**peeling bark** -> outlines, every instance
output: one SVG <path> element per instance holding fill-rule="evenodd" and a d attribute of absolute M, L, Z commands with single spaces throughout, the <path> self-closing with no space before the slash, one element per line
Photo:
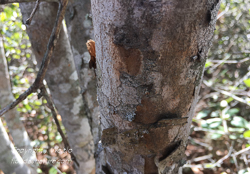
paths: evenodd
<path fill-rule="evenodd" d="M 178 0 L 167 1 L 163 0 L 151 1 L 131 0 L 127 1 L 115 0 L 106 1 L 92 0 L 92 8 L 96 48 L 98 87 L 98 98 L 100 109 L 102 136 L 102 144 L 104 148 L 104 157 L 102 161 L 102 172 L 100 168 L 96 173 L 142 173 L 177 174 L 178 170 L 185 162 L 185 151 L 191 123 L 199 91 L 208 49 L 210 48 L 212 36 L 215 28 L 216 17 L 219 7 L 218 0 L 204 0 L 200 1 Z"/>
<path fill-rule="evenodd" d="M 35 173 L 37 166 L 35 162 L 37 160 L 35 152 L 34 153 L 33 148 L 30 143 L 31 143 L 27 133 L 18 113 L 16 109 L 12 109 L 4 115 L 5 119 L 11 135 L 15 144 L 15 146 L 23 159 L 23 160 L 31 162 L 29 166 L 29 167 L 33 168 L 33 173 Z M 7 62 L 5 56 L 2 39 L 0 36 L 0 81 L 5 83 L 0 83 L 0 95 L 1 97 L 0 102 L 0 106 L 4 108 L 6 104 L 11 103 L 14 99 L 14 97 L 12 93 L 9 75 L 8 71 Z"/>
<path fill-rule="evenodd" d="M 45 78 L 47 82 L 54 102 L 59 113 L 62 117 L 62 121 L 65 127 L 69 142 L 70 145 L 80 165 L 81 166 L 77 169 L 77 173 L 82 174 L 89 174 L 95 171 L 94 167 L 95 161 L 93 155 L 94 146 L 89 124 L 88 123 L 87 114 L 80 94 L 79 83 L 74 64 L 73 57 L 68 39 L 64 27 L 61 30 L 59 39 L 52 58 Z M 56 15 L 57 3 L 41 3 L 32 21 L 30 26 L 27 26 L 27 30 L 32 46 L 33 50 L 39 65 L 40 65 L 44 51 L 46 50 L 46 45 L 48 41 Z M 24 21 L 28 18 L 34 4 L 35 3 L 26 3 L 24 4 L 20 4 L 20 6 Z"/>

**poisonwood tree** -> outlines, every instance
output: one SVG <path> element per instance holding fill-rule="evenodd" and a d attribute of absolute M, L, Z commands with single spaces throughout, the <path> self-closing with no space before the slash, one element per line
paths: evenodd
<path fill-rule="evenodd" d="M 98 157 L 101 161 L 96 173 L 177 173 L 180 166 L 185 163 L 185 151 L 191 123 L 198 95 L 207 53 L 211 44 L 212 37 L 215 27 L 216 17 L 219 7 L 219 0 L 213 0 L 129 0 L 125 1 L 117 0 L 92 0 L 92 11 L 96 45 L 98 88 L 98 99 L 101 113 L 102 143 L 103 150 Z"/>

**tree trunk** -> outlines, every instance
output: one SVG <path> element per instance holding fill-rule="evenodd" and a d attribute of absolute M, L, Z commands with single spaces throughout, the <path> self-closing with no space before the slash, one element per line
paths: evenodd
<path fill-rule="evenodd" d="M 32 168 L 34 174 L 35 172 L 36 174 L 37 165 L 36 160 L 36 155 L 30 143 L 31 143 L 27 133 L 18 113 L 16 109 L 12 109 L 4 115 L 5 119 L 11 135 L 15 144 L 16 149 L 13 150 L 16 151 L 20 154 L 24 161 L 28 161 L 30 162 L 25 164 Z M 0 108 L 3 107 L 14 100 L 14 97 L 12 93 L 7 63 L 5 56 L 2 39 L 2 37 L 0 37 L 0 81 L 5 83 L 0 83 Z M 9 164 L 9 168 L 13 168 L 13 164 L 12 166 L 10 162 Z M 2 134 L 4 134 L 4 128 L 2 128 Z M 10 141 L 8 140 L 2 139 L 4 140 L 2 141 Z M 10 143 L 6 144 L 12 145 L 11 141 Z M 10 169 L 13 170 L 14 172 L 14 169 Z M 12 152 L 7 152 L 10 153 Z M 17 152 L 13 153 L 14 154 Z"/>
<path fill-rule="evenodd" d="M 20 155 L 19 155 L 11 141 L 10 141 L 7 133 L 2 123 L 1 118 L 0 121 L 0 140 L 1 138 L 0 145 L 0 170 L 1 170 L 6 174 L 34 174 L 37 172 L 35 171 L 34 171 L 26 165 Z"/>
<path fill-rule="evenodd" d="M 73 57 L 68 39 L 64 27 L 62 27 L 58 41 L 45 78 L 48 84 L 54 102 L 59 113 L 62 117 L 62 122 L 65 127 L 70 145 L 81 167 L 77 169 L 77 173 L 82 174 L 89 174 L 94 172 L 95 162 L 93 155 L 94 146 L 89 124 L 88 123 L 87 115 L 82 100 L 80 93 L 78 79 L 74 64 Z M 45 3 L 41 2 L 39 8 L 32 21 L 30 26 L 27 26 L 27 31 L 32 45 L 33 51 L 39 64 L 39 66 L 43 57 L 53 25 L 54 24 L 57 10 L 57 3 Z M 34 6 L 34 3 L 22 3 L 20 6 L 24 21 L 28 18 Z"/>
<path fill-rule="evenodd" d="M 98 173 L 144 173 L 177 174 L 178 170 L 185 162 L 185 151 L 191 123 L 199 91 L 207 54 L 215 27 L 216 17 L 219 7 L 218 0 L 172 0 L 168 1 L 162 0 L 130 0 L 126 1 L 114 0 L 104 1 L 92 0 L 92 10 L 96 47 L 98 87 L 98 102 L 99 100 L 102 132 L 102 142 L 104 156 L 102 162 L 102 168 L 96 169 Z"/>
<path fill-rule="evenodd" d="M 89 69 L 89 64 L 90 56 L 86 47 L 86 41 L 94 38 L 93 32 L 92 19 L 89 17 L 91 12 L 90 0 L 75 0 L 69 2 L 65 15 L 66 24 L 68 33 L 68 37 L 71 44 L 72 51 L 76 68 L 78 74 L 81 90 L 81 94 L 83 95 L 83 99 L 84 103 L 87 103 L 87 108 L 88 108 L 90 124 L 95 146 L 95 152 L 97 152 L 98 147 L 98 143 L 100 139 L 99 126 L 99 106 L 97 101 L 96 84 L 96 79 L 94 69 Z"/>

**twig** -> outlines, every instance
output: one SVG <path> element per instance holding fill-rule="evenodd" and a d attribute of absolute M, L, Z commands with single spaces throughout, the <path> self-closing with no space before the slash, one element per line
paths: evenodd
<path fill-rule="evenodd" d="M 250 71 L 246 74 L 240 79 L 238 81 L 234 86 L 236 87 L 243 83 L 245 79 L 249 78 L 250 74 Z"/>
<path fill-rule="evenodd" d="M 229 10 L 230 4 L 231 3 L 228 3 L 224 11 L 222 12 L 217 16 L 217 20 L 221 17 Z"/>
<path fill-rule="evenodd" d="M 46 89 L 44 85 L 42 85 L 41 90 L 41 95 L 46 99 L 48 106 L 50 109 L 52 113 L 52 115 L 57 127 L 57 129 L 61 136 L 65 147 L 67 149 L 71 149 L 69 144 L 62 130 L 59 122 L 57 118 L 57 115 L 55 107 L 53 102 Z M 78 167 L 79 165 L 79 164 L 74 154 L 73 153 L 72 151 L 71 154 L 71 158 L 77 165 Z"/>
<path fill-rule="evenodd" d="M 203 143 L 203 142 L 199 142 L 199 141 L 193 138 L 189 138 L 191 142 L 195 143 L 195 144 L 198 144 L 198 145 L 202 146 L 208 149 L 208 150 L 212 150 L 213 149 L 212 146 L 208 145 L 209 144 Z M 194 131 L 197 131 L 197 130 L 195 130 L 195 128 L 194 128 Z M 198 130 L 199 131 L 199 130 Z"/>
<path fill-rule="evenodd" d="M 218 92 L 220 92 L 220 93 L 233 98 L 233 99 L 243 103 L 249 106 L 250 106 L 250 103 L 249 103 L 245 100 L 229 92 L 215 88 L 214 89 L 211 85 L 210 86 L 206 80 L 203 80 L 203 83 L 207 86 Z"/>
<path fill-rule="evenodd" d="M 250 170 L 247 158 L 246 154 L 242 154 L 242 156 L 246 166 L 247 166 L 247 170 L 250 174 Z"/>
<path fill-rule="evenodd" d="M 215 130 L 209 129 L 197 127 L 196 128 L 195 126 L 194 131 L 203 131 L 208 132 L 215 133 L 223 135 L 227 134 L 223 131 L 217 130 Z"/>
<path fill-rule="evenodd" d="M 5 114 L 5 113 L 11 109 L 12 109 L 25 99 L 32 93 L 37 91 L 37 89 L 39 89 L 45 76 L 51 57 L 53 52 L 56 45 L 57 39 L 58 39 L 61 26 L 64 16 L 68 0 L 60 0 L 59 2 L 59 6 L 55 23 L 48 43 L 46 52 L 43 58 L 42 63 L 34 83 L 23 93 L 13 102 L 1 110 L 0 111 L 0 117 Z M 1 3 L 4 0 L 0 0 Z"/>
<path fill-rule="evenodd" d="M 248 57 L 246 58 L 245 58 L 241 60 L 237 61 L 238 60 L 231 60 L 225 61 L 222 63 L 234 64 L 238 63 L 242 63 L 250 60 L 250 58 Z M 211 60 L 211 62 L 218 63 L 222 62 L 220 61 L 222 60 Z"/>
<path fill-rule="evenodd" d="M 34 8 L 30 15 L 30 17 L 26 20 L 26 24 L 29 25 L 30 25 L 31 22 L 33 17 L 39 6 L 40 2 L 40 0 L 37 0 Z"/>
<path fill-rule="evenodd" d="M 230 157 L 233 150 L 233 146 L 234 145 L 230 146 L 229 152 L 226 154 L 228 155 L 226 155 L 220 159 L 215 163 L 214 162 L 214 166 L 218 166 L 225 160 Z"/>
<path fill-rule="evenodd" d="M 237 156 L 240 154 L 244 153 L 248 151 L 250 151 L 250 146 L 237 152 L 232 155 Z"/>
<path fill-rule="evenodd" d="M 191 160 L 192 161 L 197 162 L 202 161 L 207 159 L 211 159 L 213 156 L 214 155 L 210 154 L 208 155 L 197 157 Z"/>

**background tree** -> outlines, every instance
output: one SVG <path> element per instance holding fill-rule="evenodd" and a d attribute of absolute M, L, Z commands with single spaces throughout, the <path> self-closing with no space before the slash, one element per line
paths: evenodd
<path fill-rule="evenodd" d="M 1 146 L 0 144 L 1 152 L 0 167 L 4 172 L 8 173 L 19 172 L 32 173 L 36 173 L 37 164 L 33 162 L 37 160 L 35 154 L 32 147 L 27 133 L 19 116 L 19 112 L 15 108 L 9 112 L 5 114 L 5 119 L 8 126 L 9 131 L 16 146 L 16 149 L 15 149 L 6 132 L 3 125 L 0 119 L 1 141 Z M 0 81 L 3 82 L 0 86 L 0 91 L 1 97 L 0 102 L 0 106 L 6 105 L 6 103 L 10 103 L 14 98 L 11 89 L 10 80 L 9 76 L 7 63 L 4 50 L 2 38 L 0 35 Z M 30 161 L 30 163 L 24 164 L 25 161 Z"/>
<path fill-rule="evenodd" d="M 93 173 L 95 165 L 94 161 L 93 150 L 94 150 L 93 141 L 87 117 L 86 107 L 83 102 L 80 94 L 78 76 L 74 64 L 73 56 L 71 50 L 68 38 L 67 39 L 65 28 L 62 26 L 60 33 L 59 39 L 51 60 L 45 79 L 50 89 L 53 100 L 60 114 L 67 133 L 68 139 L 79 164 L 79 169 L 77 169 L 77 173 L 81 174 L 85 174 Z M 33 51 L 36 57 L 39 68 L 42 61 L 43 55 L 44 54 L 55 19 L 58 5 L 57 3 L 46 3 L 41 2 L 39 7 L 40 9 L 35 15 L 30 25 L 27 26 L 27 31 L 32 45 Z M 35 4 L 33 3 L 21 3 L 20 7 L 24 21 L 26 21 L 30 15 Z M 38 29 L 43 28 L 43 31 Z"/>

